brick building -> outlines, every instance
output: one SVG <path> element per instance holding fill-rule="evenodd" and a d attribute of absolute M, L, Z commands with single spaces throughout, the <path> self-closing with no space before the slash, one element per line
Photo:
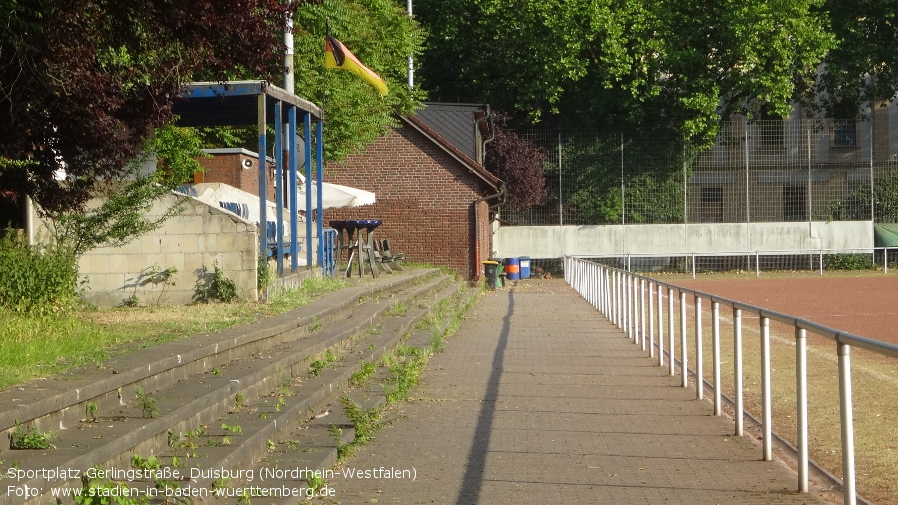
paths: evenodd
<path fill-rule="evenodd" d="M 377 195 L 377 203 L 371 206 L 325 210 L 325 221 L 336 219 L 381 219 L 385 222 L 375 232 L 376 237 L 389 238 L 393 251 L 405 253 L 407 260 L 453 267 L 466 279 L 478 278 L 482 273 L 481 262 L 492 255 L 491 206 L 501 202 L 501 181 L 482 167 L 474 158 L 479 156 L 483 139 L 489 135 L 484 107 L 431 104 L 416 116 L 400 118 L 401 126 L 366 147 L 362 152 L 351 155 L 339 163 L 332 163 L 326 166 L 326 181 L 372 191 Z M 467 132 L 453 142 L 446 138 L 452 135 L 452 125 L 458 130 Z"/>

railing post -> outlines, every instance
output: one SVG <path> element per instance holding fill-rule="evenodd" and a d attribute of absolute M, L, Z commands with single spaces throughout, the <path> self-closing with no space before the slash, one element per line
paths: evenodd
<path fill-rule="evenodd" d="M 636 340 L 636 279 L 633 278 L 633 274 L 627 272 L 627 295 L 631 299 L 627 305 L 628 309 L 627 313 L 630 320 L 628 328 L 630 332 L 628 334 L 635 344 Z"/>
<path fill-rule="evenodd" d="M 663 331 L 663 287 L 661 284 L 657 284 L 658 312 L 658 353 L 659 367 L 664 367 L 664 345 L 663 340 L 664 336 Z"/>
<path fill-rule="evenodd" d="M 681 350 L 681 361 L 682 383 L 682 387 L 688 387 L 687 349 L 687 338 L 686 331 L 687 327 L 686 318 L 686 293 L 681 291 L 680 294 L 680 316 Z"/>
<path fill-rule="evenodd" d="M 797 409 L 796 422 L 796 438 L 798 453 L 797 469 L 798 477 L 798 492 L 808 493 L 809 487 L 808 464 L 809 453 L 808 440 L 808 431 L 807 348 L 806 330 L 796 326 L 795 330 L 796 346 L 796 405 Z"/>
<path fill-rule="evenodd" d="M 649 280 L 648 287 L 648 321 L 649 343 L 648 347 L 649 349 L 649 356 L 650 358 L 654 357 L 654 311 L 655 313 L 653 283 Z"/>
<path fill-rule="evenodd" d="M 639 292 L 639 308 L 640 312 L 639 317 L 639 331 L 638 333 L 642 351 L 646 351 L 646 306 L 645 279 L 640 279 Z"/>
<path fill-rule="evenodd" d="M 720 349 L 720 316 L 719 311 L 720 307 L 718 302 L 712 300 L 712 336 L 713 358 L 714 409 L 714 415 L 719 417 L 722 413 L 721 390 Z"/>
<path fill-rule="evenodd" d="M 701 309 L 702 303 L 701 298 L 697 295 L 694 296 L 695 310 L 695 334 L 696 356 L 696 380 L 696 400 L 703 400 L 703 364 L 702 319 Z"/>
<path fill-rule="evenodd" d="M 669 347 L 669 374 L 672 378 L 675 374 L 675 337 L 674 304 L 673 288 L 668 287 L 668 325 Z"/>
<path fill-rule="evenodd" d="M 840 404 L 841 441 L 842 445 L 843 501 L 844 505 L 856 505 L 856 483 L 854 450 L 852 392 L 851 383 L 850 346 L 837 342 L 838 360 Z"/>
<path fill-rule="evenodd" d="M 625 324 L 624 332 L 628 338 L 632 338 L 632 313 L 631 300 L 632 302 L 631 289 L 631 279 L 628 273 L 623 273 L 625 281 L 623 286 L 624 288 L 624 326 Z"/>
<path fill-rule="evenodd" d="M 735 435 L 740 436 L 744 435 L 743 369 L 742 336 L 742 311 L 734 306 L 733 310 L 734 328 L 734 381 L 735 403 Z"/>
<path fill-rule="evenodd" d="M 760 326 L 761 334 L 761 369 L 762 391 L 762 425 L 763 461 L 769 461 L 772 459 L 772 410 L 771 387 L 770 364 L 770 322 L 769 318 L 761 316 Z"/>
<path fill-rule="evenodd" d="M 617 318 L 616 297 L 616 289 L 617 285 L 616 278 L 616 271 L 612 270 L 610 273 L 610 304 L 611 302 L 610 311 L 610 318 L 613 324 L 619 326 Z"/>

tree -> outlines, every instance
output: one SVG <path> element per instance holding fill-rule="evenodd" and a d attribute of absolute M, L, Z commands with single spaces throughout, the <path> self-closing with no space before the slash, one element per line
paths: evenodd
<path fill-rule="evenodd" d="M 388 128 L 397 126 L 396 117 L 414 112 L 424 95 L 419 88 L 409 89 L 406 83 L 409 57 L 415 57 L 420 54 L 425 33 L 394 0 L 325 0 L 318 3 L 308 3 L 297 10 L 294 25 L 295 59 L 295 84 L 297 92 L 321 107 L 325 116 L 324 141 L 326 158 L 330 160 L 340 159 L 364 146 L 387 132 Z M 359 59 L 387 82 L 390 92 L 382 98 L 372 87 L 352 73 L 324 69 L 324 43 L 327 25 L 331 34 L 348 47 Z"/>
<path fill-rule="evenodd" d="M 651 124 L 669 127 L 702 145 L 713 141 L 719 119 L 735 113 L 757 114 L 767 110 L 784 115 L 795 92 L 796 75 L 813 75 L 833 41 L 819 8 L 823 0 L 797 0 L 788 2 L 675 0 L 671 3 L 624 0 L 617 2 L 524 0 L 511 9 L 501 0 L 419 0 L 418 14 L 429 34 L 422 75 L 427 85 L 444 99 L 491 103 L 494 107 L 528 113 L 534 120 L 563 112 L 565 121 L 591 125 L 612 120 L 617 127 L 629 124 Z"/>
<path fill-rule="evenodd" d="M 892 101 L 898 91 L 898 54 L 895 50 L 895 42 L 898 38 L 898 20 L 894 3 L 887 0 L 827 0 L 822 9 L 834 36 L 840 42 L 826 56 L 819 78 L 803 82 L 804 89 L 803 104 L 832 117 L 844 119 L 853 118 L 858 115 L 862 105 Z"/>
<path fill-rule="evenodd" d="M 547 150 L 527 140 L 506 128 L 512 120 L 508 114 L 497 111 L 493 113 L 494 138 L 487 146 L 487 153 L 485 159 L 485 168 L 505 182 L 507 190 L 505 202 L 511 208 L 524 209 L 545 203 L 548 190 L 543 169 L 543 164 L 547 157 Z"/>
<path fill-rule="evenodd" d="M 23 0 L 3 3 L 0 13 L 0 114 L 0 187 L 31 197 L 49 214 L 79 208 L 91 197 L 99 181 L 114 180 L 128 173 L 129 164 L 143 150 L 152 131 L 171 121 L 171 105 L 181 84 L 194 79 L 225 80 L 236 75 L 270 78 L 281 73 L 282 35 L 289 4 L 279 0 L 223 0 L 116 2 L 93 0 Z"/>
<path fill-rule="evenodd" d="M 69 209 L 53 212 L 47 223 L 52 233 L 47 247 L 77 257 L 92 249 L 105 246 L 114 247 L 123 245 L 135 238 L 159 227 L 163 222 L 181 211 L 181 205 L 172 206 L 155 213 L 150 212 L 158 200 L 184 181 L 203 169 L 197 159 L 206 155 L 200 149 L 200 139 L 194 130 L 167 125 L 156 131 L 147 149 L 128 164 L 124 173 L 115 179 L 97 182 L 91 194 L 94 198 L 90 206 L 78 209 Z M 157 170 L 152 173 L 141 173 L 142 165 L 152 159 L 158 160 Z"/>

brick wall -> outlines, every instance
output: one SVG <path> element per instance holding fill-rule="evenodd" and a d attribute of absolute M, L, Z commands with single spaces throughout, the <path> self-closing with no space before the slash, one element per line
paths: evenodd
<path fill-rule="evenodd" d="M 425 136 L 406 124 L 367 147 L 363 152 L 350 156 L 342 162 L 327 164 L 323 180 L 375 192 L 378 202 L 372 206 L 325 210 L 324 224 L 333 219 L 382 219 L 385 223 L 375 231 L 375 238 L 389 238 L 394 252 L 404 252 L 407 260 L 454 267 L 465 278 L 474 278 L 482 269 L 481 261 L 489 257 L 492 247 L 487 203 L 479 203 L 477 227 L 474 222 L 474 201 L 487 195 L 487 187 L 479 177 Z M 475 259 L 475 236 L 480 238 L 479 259 Z"/>
<path fill-rule="evenodd" d="M 199 163 L 207 171 L 195 174 L 194 183 L 204 182 L 209 183 L 224 183 L 257 196 L 259 195 L 258 172 L 258 159 L 255 153 L 243 152 L 239 153 L 214 154 L 211 158 L 198 158 Z M 275 201 L 274 170 L 273 164 L 268 165 L 266 198 L 270 201 Z M 244 168 L 244 160 L 249 160 L 252 164 L 250 168 Z"/>

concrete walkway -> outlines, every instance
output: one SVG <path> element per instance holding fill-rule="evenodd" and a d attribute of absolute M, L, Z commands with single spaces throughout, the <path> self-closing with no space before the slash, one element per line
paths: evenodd
<path fill-rule="evenodd" d="M 712 416 L 710 403 L 696 401 L 694 390 L 679 387 L 680 379 L 671 377 L 561 280 L 522 281 L 515 287 L 486 294 L 456 333 L 446 341 L 446 352 L 433 356 L 411 403 L 403 405 L 399 417 L 345 465 L 344 471 L 368 471 L 365 479 L 344 477 L 339 471 L 330 483 L 340 504 L 390 503 L 417 504 L 719 504 L 800 504 L 825 503 L 815 496 L 795 493 L 796 477 L 781 463 L 760 461 L 761 447 L 748 438 L 733 437 L 732 421 Z"/>

